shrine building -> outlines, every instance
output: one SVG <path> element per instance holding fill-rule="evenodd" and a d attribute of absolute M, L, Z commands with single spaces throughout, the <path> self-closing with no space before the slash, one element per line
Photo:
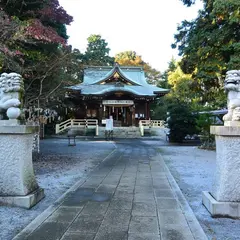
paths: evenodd
<path fill-rule="evenodd" d="M 154 101 L 155 99 L 163 96 L 169 92 L 169 90 L 157 87 L 147 83 L 144 71 L 142 67 L 128 66 L 120 66 L 116 62 L 114 66 L 105 66 L 99 67 L 91 66 L 84 68 L 84 78 L 82 83 L 74 86 L 68 87 L 67 98 L 75 105 L 75 119 L 98 119 L 98 123 L 100 126 L 104 124 L 106 118 L 113 117 L 115 127 L 116 126 L 137 126 L 140 119 L 141 120 L 146 120 L 150 119 L 150 103 Z"/>

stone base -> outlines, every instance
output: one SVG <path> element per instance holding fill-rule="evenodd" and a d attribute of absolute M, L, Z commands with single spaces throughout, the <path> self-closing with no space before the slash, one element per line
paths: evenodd
<path fill-rule="evenodd" d="M 25 196 L 0 196 L 0 205 L 15 206 L 24 208 L 29 209 L 35 205 L 41 200 L 45 197 L 44 191 L 42 188 L 38 188 L 38 189 L 31 193 Z"/>
<path fill-rule="evenodd" d="M 207 209 L 210 213 L 212 217 L 225 217 L 236 218 L 240 218 L 240 202 L 222 202 L 216 201 L 210 193 L 206 191 L 203 191 L 202 194 L 202 202 L 203 204 Z"/>
<path fill-rule="evenodd" d="M 1 120 L 0 123 L 1 126 L 16 126 L 21 124 L 22 123 L 18 120 L 14 120 L 12 119 L 10 120 Z"/>
<path fill-rule="evenodd" d="M 240 127 L 240 121 L 224 121 L 224 126 L 231 126 Z"/>

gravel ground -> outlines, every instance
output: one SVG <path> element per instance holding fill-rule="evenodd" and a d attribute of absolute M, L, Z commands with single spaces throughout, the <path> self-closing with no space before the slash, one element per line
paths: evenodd
<path fill-rule="evenodd" d="M 49 139 L 47 140 L 41 141 L 41 154 L 34 156 L 34 162 L 33 162 L 35 174 L 40 187 L 44 188 L 46 197 L 43 200 L 30 210 L 1 206 L 0 209 L 0 240 L 10 240 L 20 231 L 48 207 L 53 203 L 76 182 L 85 176 L 109 154 L 115 148 L 114 143 L 102 141 L 85 141 L 77 140 L 77 147 L 67 147 L 67 139 Z"/>
<path fill-rule="evenodd" d="M 215 170 L 215 158 L 216 156 L 215 151 L 208 151 L 188 146 L 164 146 L 159 148 L 160 151 L 169 169 L 189 203 L 196 216 L 209 239 L 216 240 L 240 240 L 240 220 L 235 220 L 227 218 L 212 218 L 209 213 L 202 204 L 202 197 L 201 195 L 202 191 L 211 191 L 214 172 Z"/>

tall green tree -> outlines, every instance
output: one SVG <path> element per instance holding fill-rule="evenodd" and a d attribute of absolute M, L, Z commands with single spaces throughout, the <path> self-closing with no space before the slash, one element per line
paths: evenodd
<path fill-rule="evenodd" d="M 240 19 L 240 1 L 236 0 L 204 0 L 204 8 L 199 13 L 198 17 L 192 21 L 183 21 L 179 26 L 175 35 L 175 43 L 171 46 L 178 49 L 182 59 L 180 65 L 184 73 L 191 74 L 197 86 L 198 91 L 202 92 L 203 102 L 212 102 L 217 97 L 222 95 L 223 81 L 227 70 L 236 69 L 240 69 Z M 195 2 L 190 0 L 183 0 L 183 3 L 189 6 Z"/>
<path fill-rule="evenodd" d="M 102 39 L 101 35 L 100 35 L 93 34 L 88 37 L 88 43 L 86 51 L 84 56 L 84 60 L 83 60 L 86 65 L 100 66 L 109 65 L 113 65 L 114 61 L 114 58 L 109 56 L 110 49 L 108 46 L 108 44 L 105 39 Z"/>

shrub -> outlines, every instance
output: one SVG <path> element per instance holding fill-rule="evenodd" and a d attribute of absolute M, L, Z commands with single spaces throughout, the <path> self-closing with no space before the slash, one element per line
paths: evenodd
<path fill-rule="evenodd" d="M 199 129 L 200 135 L 201 144 L 200 148 L 207 149 L 214 149 L 215 147 L 215 139 L 214 135 L 210 134 L 210 126 L 216 124 L 216 122 L 215 117 L 208 113 L 204 113 L 204 114 L 199 115 L 198 119 L 196 120 L 198 131 Z"/>
<path fill-rule="evenodd" d="M 172 142 L 181 142 L 185 139 L 186 135 L 192 135 L 197 133 L 198 131 L 196 127 L 196 115 L 192 113 L 191 107 L 187 104 L 179 101 L 176 102 L 171 104 L 168 109 L 168 113 L 169 117 L 167 118 L 167 122 L 169 130 L 169 141 Z"/>

